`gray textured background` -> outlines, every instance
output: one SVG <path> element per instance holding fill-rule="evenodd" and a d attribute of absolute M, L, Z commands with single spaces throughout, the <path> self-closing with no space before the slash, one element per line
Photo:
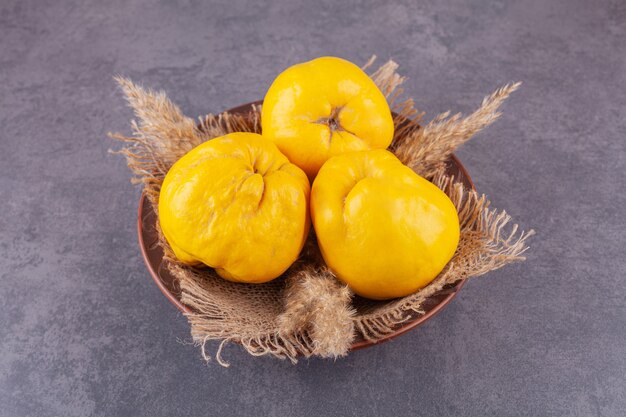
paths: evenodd
<path fill-rule="evenodd" d="M 626 408 L 626 310 L 625 305 L 626 171 L 626 3 L 619 1 L 406 1 L 390 4 L 380 1 L 307 2 L 282 0 L 271 5 L 228 0 L 223 2 L 71 1 L 46 2 L 2 0 L 0 12 L 0 416 L 352 415 L 527 416 L 624 416 Z M 135 232 L 136 207 L 140 191 L 129 184 L 129 172 L 120 156 L 109 155 L 108 130 L 128 132 L 131 115 L 111 78 L 117 72 L 167 92 L 192 117 L 261 98 L 275 75 L 290 64 L 331 53 L 363 64 L 372 53 L 399 61 L 401 72 L 410 77 L 405 89 L 430 116 L 445 110 L 471 112 L 484 96 L 508 81 L 522 80 L 526 83 L 505 105 L 503 118 L 458 152 L 480 189 L 525 227 L 537 229 L 528 262 L 511 266 L 469 283 L 447 309 L 423 327 L 389 343 L 355 353 L 342 360 L 304 360 L 296 366 L 269 358 L 252 358 L 235 345 L 225 350 L 231 369 L 204 365 L 197 348 L 179 342 L 189 340 L 188 324 L 151 281 L 139 254 Z"/>

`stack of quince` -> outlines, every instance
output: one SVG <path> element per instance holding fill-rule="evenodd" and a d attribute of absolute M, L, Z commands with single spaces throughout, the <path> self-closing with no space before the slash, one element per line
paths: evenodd
<path fill-rule="evenodd" d="M 431 282 L 453 256 L 459 241 L 459 222 L 455 206 L 441 190 L 400 162 L 387 148 L 393 139 L 394 129 L 392 114 L 384 96 L 367 74 L 350 62 L 335 57 L 322 57 L 287 69 L 276 78 L 265 97 L 262 112 L 262 135 L 251 133 L 233 133 L 205 142 L 188 153 L 172 166 L 163 183 L 159 201 L 159 221 L 165 237 L 180 261 L 193 265 L 204 264 L 214 268 L 221 277 L 235 282 L 262 283 L 278 277 L 297 259 L 309 233 L 311 219 L 323 258 L 330 269 L 359 295 L 374 299 L 386 299 L 408 295 Z"/>

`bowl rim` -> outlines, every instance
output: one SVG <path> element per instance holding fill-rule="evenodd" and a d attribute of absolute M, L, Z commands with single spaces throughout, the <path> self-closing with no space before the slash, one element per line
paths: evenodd
<path fill-rule="evenodd" d="M 144 218 L 146 214 L 146 206 L 147 198 L 145 192 L 142 192 L 139 201 L 137 215 L 137 233 L 138 241 L 142 257 L 147 269 L 153 280 L 160 290 L 177 309 L 184 314 L 193 314 L 193 310 L 184 304 L 164 283 L 150 261 L 148 253 L 147 245 L 144 239 Z M 464 285 L 467 279 L 461 279 L 454 284 L 454 288 L 436 305 L 424 314 L 416 317 L 404 323 L 392 332 L 387 334 L 375 341 L 364 339 L 353 343 L 349 351 L 353 351 L 388 341 L 406 333 L 424 323 L 437 314 L 448 304 L 453 300 Z M 455 155 L 451 153 L 450 158 L 454 164 L 467 181 L 473 191 L 475 186 L 465 167 Z M 225 110 L 229 113 L 244 113 L 250 111 L 253 105 L 259 105 L 263 101 L 255 101 Z"/>

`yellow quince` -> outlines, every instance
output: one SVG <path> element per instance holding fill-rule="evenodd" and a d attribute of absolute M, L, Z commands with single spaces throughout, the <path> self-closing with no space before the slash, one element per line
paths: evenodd
<path fill-rule="evenodd" d="M 304 170 L 311 181 L 326 160 L 333 156 L 352 151 L 387 148 L 393 139 L 394 127 L 391 112 L 385 97 L 369 76 L 353 63 L 336 57 L 321 57 L 308 62 L 295 65 L 282 72 L 273 82 L 264 99 L 262 110 L 262 133 L 272 138 L 280 150 L 294 163 Z"/>
<path fill-rule="evenodd" d="M 400 162 L 393 154 L 385 150 L 372 150 L 345 154 L 329 159 L 320 170 L 312 186 L 311 195 L 311 216 L 323 258 L 336 275 L 358 294 L 371 299 L 387 299 L 408 295 L 430 283 L 442 270 L 452 257 L 458 245 L 460 231 L 458 215 L 454 205 L 444 192 Z"/>
<path fill-rule="evenodd" d="M 310 185 L 304 172 L 288 160 L 269 139 L 253 133 L 232 133 L 203 143 L 193 149 L 174 164 L 167 174 L 161 188 L 159 200 L 159 220 L 164 236 L 179 260 L 188 264 L 204 264 L 214 268 L 219 275 L 227 280 L 251 283 L 262 283 L 278 277 L 296 260 L 306 239 L 310 224 L 308 208 Z"/>

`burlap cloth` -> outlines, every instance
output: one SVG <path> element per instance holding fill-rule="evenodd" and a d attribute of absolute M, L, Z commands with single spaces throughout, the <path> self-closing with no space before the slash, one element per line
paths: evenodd
<path fill-rule="evenodd" d="M 412 99 L 398 100 L 404 78 L 396 72 L 397 64 L 390 60 L 370 75 L 386 96 L 395 115 L 396 134 L 390 148 L 400 160 L 444 190 L 457 207 L 461 225 L 460 243 L 452 260 L 433 282 L 415 294 L 386 302 L 361 303 L 358 309 L 352 304 L 353 294 L 324 266 L 312 233 L 298 261 L 280 278 L 266 284 L 251 285 L 228 282 L 218 277 L 213 270 L 192 268 L 177 262 L 159 230 L 159 245 L 163 247 L 167 267 L 180 283 L 182 302 L 194 312 L 186 315 L 194 342 L 201 346 L 203 357 L 208 360 L 206 342 L 212 340 L 221 340 L 216 356 L 219 363 L 228 366 L 220 356 L 224 344 L 230 341 L 239 343 L 252 355 L 271 355 L 296 361 L 299 356 L 339 357 L 347 354 L 355 337 L 375 341 L 394 331 L 401 323 L 422 312 L 422 304 L 445 286 L 461 279 L 479 276 L 515 261 L 523 260 L 527 238 L 534 233 L 520 231 L 505 212 L 491 209 L 486 198 L 445 176 L 445 162 L 456 148 L 499 117 L 498 107 L 520 83 L 507 85 L 484 99 L 478 110 L 468 116 L 441 114 L 424 126 L 418 126 L 423 113 L 416 110 Z M 145 193 L 153 207 L 157 207 L 161 183 L 172 164 L 187 152 L 204 141 L 235 131 L 260 132 L 260 108 L 256 107 L 247 115 L 222 114 L 203 117 L 199 122 L 185 116 L 163 93 L 147 90 L 124 78 L 116 77 L 139 121 L 131 121 L 133 135 L 129 137 L 119 134 L 109 135 L 127 144 L 119 152 L 127 158 L 128 165 L 135 175 L 132 182 L 143 184 Z M 368 70 L 374 62 L 373 57 L 363 68 Z"/>

